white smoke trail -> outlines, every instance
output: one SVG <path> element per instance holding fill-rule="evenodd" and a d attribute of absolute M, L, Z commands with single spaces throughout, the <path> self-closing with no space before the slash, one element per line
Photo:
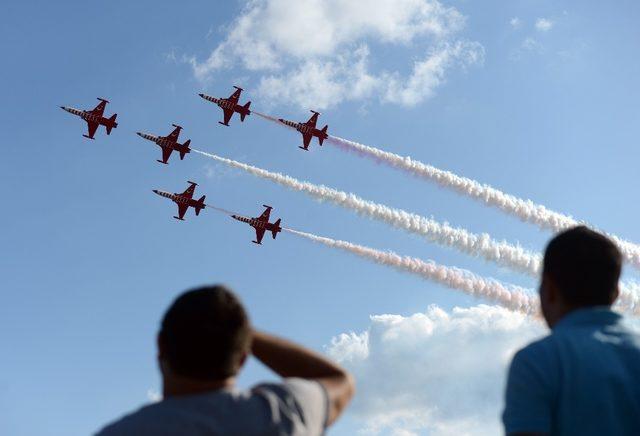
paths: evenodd
<path fill-rule="evenodd" d="M 449 171 L 442 170 L 428 164 L 376 148 L 338 137 L 329 135 L 327 142 L 340 148 L 408 172 L 414 175 L 434 182 L 443 187 L 449 188 L 515 216 L 524 222 L 535 224 L 539 227 L 557 232 L 582 224 L 587 225 L 585 221 L 579 221 L 567 215 L 547 209 L 545 206 L 508 194 L 490 186 L 465 177 L 459 176 Z M 613 240 L 617 245 L 623 256 L 633 267 L 640 269 L 640 246 L 611 234 L 601 231 Z M 254 113 L 264 119 L 286 127 L 291 128 L 274 117 L 254 111 Z"/>
<path fill-rule="evenodd" d="M 269 115 L 265 114 L 255 111 L 252 110 L 251 113 L 263 118 L 264 119 L 275 123 L 286 127 L 292 128 L 292 127 L 283 123 L 282 123 L 276 118 Z"/>
<path fill-rule="evenodd" d="M 206 206 L 210 209 L 213 209 L 223 213 L 223 214 L 231 216 L 232 215 L 240 215 L 239 213 L 233 212 L 229 210 L 221 208 L 222 207 L 215 206 L 211 204 L 208 204 L 204 206 Z"/>
<path fill-rule="evenodd" d="M 479 256 L 489 260 L 535 277 L 539 276 L 540 256 L 517 246 L 512 245 L 504 241 L 495 241 L 487 234 L 474 234 L 464 229 L 455 227 L 409 212 L 362 199 L 354 194 L 340 191 L 324 186 L 301 181 L 289 176 L 269 171 L 233 160 L 194 149 L 193 152 L 199 153 L 235 168 L 241 169 L 256 176 L 267 179 L 294 190 L 303 192 L 321 201 L 329 201 L 340 206 L 348 208 L 364 216 L 383 221 L 393 226 L 424 237 L 430 241 L 438 244 L 455 248 L 470 255 Z"/>
<path fill-rule="evenodd" d="M 449 171 L 445 171 L 416 160 L 338 137 L 330 136 L 326 141 L 340 148 L 374 160 L 406 171 L 412 174 L 435 182 L 443 187 L 451 188 L 470 197 L 480 200 L 486 204 L 497 207 L 502 210 L 516 216 L 522 220 L 557 232 L 576 225 L 577 221 L 570 217 L 550 210 L 543 206 L 534 203 L 530 200 L 524 200 L 468 178 L 459 176 Z"/>
<path fill-rule="evenodd" d="M 541 228 L 548 229 L 557 232 L 585 223 L 568 216 L 548 209 L 544 206 L 503 192 L 490 186 L 465 177 L 459 176 L 449 171 L 445 171 L 416 160 L 338 137 L 330 136 L 326 141 L 340 148 L 391 166 L 436 183 L 440 186 L 450 188 L 469 197 L 479 200 L 486 204 L 497 208 L 520 219 L 521 221 L 534 224 Z M 614 235 L 607 234 L 616 243 L 627 261 L 636 268 L 640 268 L 640 249 L 638 245 L 622 239 Z"/>
<path fill-rule="evenodd" d="M 274 182 L 294 190 L 303 192 L 321 201 L 329 201 L 335 204 L 355 211 L 364 216 L 383 221 L 397 228 L 420 235 L 433 242 L 454 248 L 471 255 L 480 256 L 485 259 L 537 278 L 540 274 L 541 259 L 540 255 L 510 244 L 505 241 L 495 241 L 487 234 L 474 234 L 464 229 L 455 227 L 415 214 L 366 200 L 355 195 L 324 186 L 301 181 L 289 176 L 269 171 L 253 166 L 198 150 L 192 148 L 193 152 L 201 154 L 235 168 L 243 170 L 251 174 Z M 640 287 L 621 284 L 620 302 L 626 310 L 640 311 Z"/>
<path fill-rule="evenodd" d="M 231 211 L 218 207 L 213 205 L 207 204 L 206 207 L 213 209 L 228 215 L 230 216 L 236 214 L 237 216 L 237 214 Z"/>
<path fill-rule="evenodd" d="M 389 266 L 401 271 L 405 271 L 427 279 L 464 292 L 475 297 L 485 298 L 497 303 L 508 309 L 529 314 L 538 314 L 538 300 L 523 288 L 512 285 L 506 285 L 493 279 L 484 278 L 462 269 L 440 265 L 432 261 L 425 261 L 417 258 L 406 256 L 401 256 L 391 251 L 382 251 L 340 240 L 336 240 L 290 229 L 282 229 L 288 232 L 331 247 L 340 249 L 383 265 Z"/>

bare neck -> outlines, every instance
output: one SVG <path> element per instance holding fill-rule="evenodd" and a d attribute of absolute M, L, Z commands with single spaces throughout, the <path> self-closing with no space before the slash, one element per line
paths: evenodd
<path fill-rule="evenodd" d="M 192 379 L 175 375 L 169 376 L 164 375 L 163 378 L 163 397 L 165 398 L 200 394 L 232 387 L 235 385 L 235 377 L 230 377 L 226 379 L 218 380 L 204 380 Z"/>

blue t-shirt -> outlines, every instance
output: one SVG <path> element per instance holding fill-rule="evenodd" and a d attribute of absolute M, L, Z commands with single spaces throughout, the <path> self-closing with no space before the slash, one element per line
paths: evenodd
<path fill-rule="evenodd" d="M 536 432 L 554 435 L 640 435 L 640 336 L 624 325 L 622 317 L 607 307 L 596 307 L 573 311 L 561 319 L 554 327 L 550 335 L 521 349 L 513 359 L 508 377 L 506 392 L 506 403 L 503 418 L 506 433 Z"/>

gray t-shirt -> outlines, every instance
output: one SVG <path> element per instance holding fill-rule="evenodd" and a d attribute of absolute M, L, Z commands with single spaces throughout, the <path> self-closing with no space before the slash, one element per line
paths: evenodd
<path fill-rule="evenodd" d="M 318 382 L 294 378 L 289 378 L 278 384 L 261 384 L 248 391 L 242 391 L 231 388 L 196 395 L 167 398 L 157 403 L 145 406 L 102 429 L 96 436 L 167 436 L 258 435 L 322 435 L 328 419 L 328 398 L 324 387 Z"/>

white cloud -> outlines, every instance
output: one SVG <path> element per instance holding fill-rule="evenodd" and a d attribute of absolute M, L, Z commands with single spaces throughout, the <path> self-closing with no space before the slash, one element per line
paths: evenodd
<path fill-rule="evenodd" d="M 456 36 L 464 27 L 465 19 L 455 8 L 443 6 L 438 0 L 299 0 L 294 2 L 283 0 L 250 0 L 239 15 L 226 30 L 226 36 L 203 62 L 190 58 L 196 78 L 204 81 L 218 71 L 239 66 L 258 75 L 259 95 L 281 101 L 292 100 L 303 107 L 325 108 L 344 100 L 356 100 L 379 96 L 381 100 L 413 105 L 431 96 L 435 87 L 444 81 L 444 70 L 460 62 L 466 64 L 482 62 L 484 51 L 480 44 L 460 41 Z M 408 51 L 418 48 L 424 53 L 414 64 L 409 76 L 403 78 L 399 71 L 370 72 L 370 47 L 372 43 L 403 48 Z M 402 87 L 403 97 L 391 99 L 386 97 L 388 89 L 384 82 L 391 82 L 391 86 L 410 81 L 410 86 Z"/>
<path fill-rule="evenodd" d="M 512 28 L 514 29 L 518 29 L 522 26 L 522 22 L 520 18 L 516 17 L 510 19 L 509 23 Z"/>
<path fill-rule="evenodd" d="M 353 333 L 343 334 L 333 338 L 328 350 L 330 355 L 341 362 L 355 374 L 358 390 L 352 409 L 353 416 L 363 423 L 362 432 L 369 434 L 386 434 L 475 435 L 498 434 L 502 432 L 499 416 L 503 405 L 502 397 L 508 362 L 515 351 L 532 339 L 544 334 L 543 325 L 524 316 L 496 306 L 479 305 L 468 309 L 455 308 L 449 313 L 433 305 L 425 312 L 406 317 L 398 315 L 372 315 L 369 329 L 359 334 Z"/>
<path fill-rule="evenodd" d="M 148 401 L 152 403 L 154 403 L 158 402 L 162 400 L 162 394 L 155 389 L 150 387 L 147 391 L 146 396 Z"/>
<path fill-rule="evenodd" d="M 538 18 L 535 23 L 535 27 L 538 31 L 542 32 L 546 32 L 550 30 L 551 30 L 554 25 L 554 22 L 549 19 L 545 18 Z"/>
<path fill-rule="evenodd" d="M 522 42 L 521 47 L 524 49 L 530 51 L 534 51 L 538 52 L 542 51 L 543 48 L 541 44 L 535 39 L 531 37 L 528 37 Z"/>
<path fill-rule="evenodd" d="M 368 47 L 363 45 L 348 55 L 338 55 L 333 59 L 328 61 L 308 60 L 286 74 L 273 74 L 262 77 L 257 92 L 270 101 L 281 103 L 293 102 L 304 108 L 324 109 L 342 101 L 357 100 L 378 96 L 381 101 L 400 104 L 406 106 L 413 106 L 420 103 L 434 94 L 436 88 L 445 81 L 446 72 L 453 66 L 466 66 L 484 62 L 484 49 L 480 44 L 466 41 L 459 41 L 453 44 L 443 44 L 429 52 L 424 58 L 414 62 L 411 72 L 407 77 L 397 72 L 382 72 L 375 75 L 369 72 L 368 68 L 370 55 Z"/>
<path fill-rule="evenodd" d="M 409 77 L 401 77 L 397 74 L 385 75 L 382 80 L 386 82 L 385 100 L 391 102 L 398 102 L 407 106 L 413 106 L 432 96 L 435 89 L 444 81 L 446 72 L 452 65 L 466 66 L 484 62 L 484 47 L 478 43 L 458 41 L 454 44 L 447 44 L 434 51 L 421 60 L 414 63 L 412 72 Z"/>

